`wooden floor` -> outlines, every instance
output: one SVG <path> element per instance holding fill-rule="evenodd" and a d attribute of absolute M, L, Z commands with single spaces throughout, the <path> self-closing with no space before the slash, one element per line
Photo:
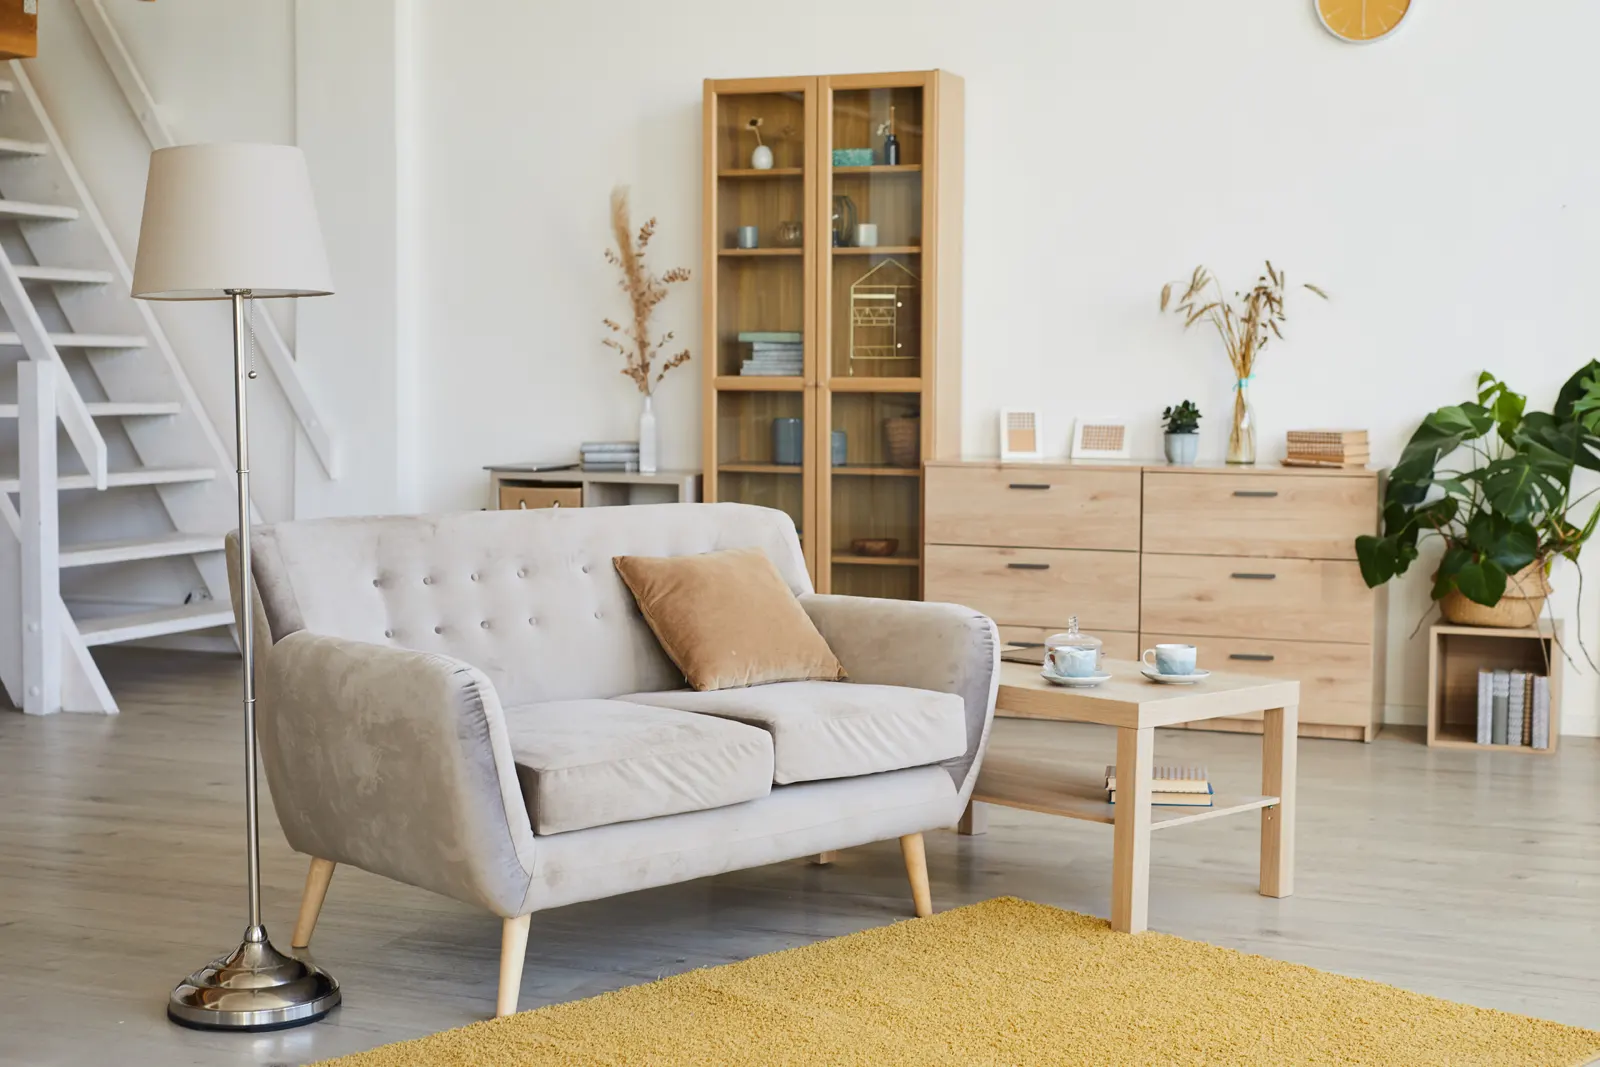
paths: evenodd
<path fill-rule="evenodd" d="M 347 1003 L 326 1022 L 266 1036 L 201 1034 L 174 1027 L 163 1016 L 168 990 L 190 970 L 239 940 L 244 912 L 236 661 L 124 649 L 105 656 L 122 716 L 33 719 L 0 710 L 0 1064 L 297 1064 L 472 1022 L 493 1012 L 500 922 L 485 912 L 347 868 L 336 873 L 316 938 L 317 958 L 343 981 Z M 1554 759 L 1425 749 L 1412 736 L 1387 734 L 1373 744 L 1302 741 L 1297 895 L 1279 902 L 1256 895 L 1257 818 L 1218 819 L 1156 837 L 1149 913 L 1152 928 L 1450 998 L 1600 1029 L 1600 743 L 1568 738 Z M 842 853 L 831 869 L 799 861 L 534 915 L 521 1007 L 561 1001 L 899 920 L 912 908 L 897 844 L 892 842 Z M 987 836 L 927 835 L 935 909 L 1012 894 L 1105 917 L 1109 907 L 1111 829 L 1098 825 L 993 808 Z M 1259 742 L 1251 736 L 1160 731 L 1157 758 L 1206 761 L 1219 788 L 1255 788 Z M 1007 720 L 999 725 L 1000 745 L 1052 752 L 1088 769 L 1111 762 L 1114 738 L 1102 728 Z M 264 827 L 265 908 L 270 932 L 286 947 L 306 863 L 284 846 L 268 807 Z"/>

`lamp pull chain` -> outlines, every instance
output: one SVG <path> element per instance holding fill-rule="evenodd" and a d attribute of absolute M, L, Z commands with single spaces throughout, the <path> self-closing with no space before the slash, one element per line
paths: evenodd
<path fill-rule="evenodd" d="M 256 348 L 255 309 L 254 297 L 247 298 L 248 308 L 248 365 L 247 378 L 253 381 L 258 377 L 255 366 Z"/>

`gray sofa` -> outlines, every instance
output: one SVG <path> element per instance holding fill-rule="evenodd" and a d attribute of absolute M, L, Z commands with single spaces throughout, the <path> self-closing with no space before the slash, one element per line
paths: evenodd
<path fill-rule="evenodd" d="M 793 524 L 782 512 L 737 504 L 646 506 L 303 521 L 259 528 L 253 534 L 260 745 L 272 799 L 289 845 L 313 858 L 293 945 L 307 946 L 334 868 L 345 863 L 483 907 L 504 919 L 498 1015 L 515 1011 L 531 912 L 899 836 L 919 915 L 930 911 L 921 832 L 956 824 L 971 793 L 991 723 L 997 685 L 998 640 L 990 619 L 957 606 L 813 594 Z M 849 673 L 849 681 L 787 683 L 694 694 L 662 650 L 611 563 L 614 555 L 682 555 L 757 546 L 771 558 Z"/>

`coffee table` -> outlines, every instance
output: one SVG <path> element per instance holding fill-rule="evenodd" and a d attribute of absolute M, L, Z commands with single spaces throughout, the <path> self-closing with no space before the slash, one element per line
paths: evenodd
<path fill-rule="evenodd" d="M 1273 898 L 1292 894 L 1299 682 L 1217 673 L 1193 685 L 1162 685 L 1144 678 L 1136 662 L 1107 660 L 1104 668 L 1113 678 L 1095 688 L 1066 688 L 1044 681 L 1037 665 L 1003 662 L 996 707 L 1015 717 L 1099 724 L 1117 728 L 1116 772 L 1120 804 L 1106 803 L 1103 777 L 1084 779 L 1042 761 L 996 754 L 986 757 L 960 830 L 968 834 L 984 832 L 981 804 L 995 804 L 1113 825 L 1114 831 L 1111 924 L 1119 932 L 1139 932 L 1148 928 L 1150 833 L 1200 821 L 1259 810 L 1261 815 L 1259 892 Z M 1261 795 L 1215 794 L 1211 808 L 1154 807 L 1150 804 L 1155 727 L 1261 711 L 1263 713 Z"/>

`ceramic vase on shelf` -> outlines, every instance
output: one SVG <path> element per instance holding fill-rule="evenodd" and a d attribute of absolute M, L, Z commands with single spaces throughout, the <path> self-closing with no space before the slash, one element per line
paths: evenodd
<path fill-rule="evenodd" d="M 758 145 L 752 152 L 750 164 L 752 169 L 759 170 L 768 170 L 772 169 L 774 162 L 772 151 L 770 147 L 763 145 Z"/>
<path fill-rule="evenodd" d="M 651 474 L 656 473 L 658 461 L 658 435 L 656 418 L 653 411 L 653 396 L 645 393 L 641 413 L 639 419 L 639 469 L 641 473 Z"/>
<path fill-rule="evenodd" d="M 1255 417 L 1249 394 L 1250 385 L 1246 379 L 1236 383 L 1232 409 L 1232 420 L 1229 433 L 1226 462 L 1230 464 L 1255 464 L 1257 456 L 1256 427 Z"/>

